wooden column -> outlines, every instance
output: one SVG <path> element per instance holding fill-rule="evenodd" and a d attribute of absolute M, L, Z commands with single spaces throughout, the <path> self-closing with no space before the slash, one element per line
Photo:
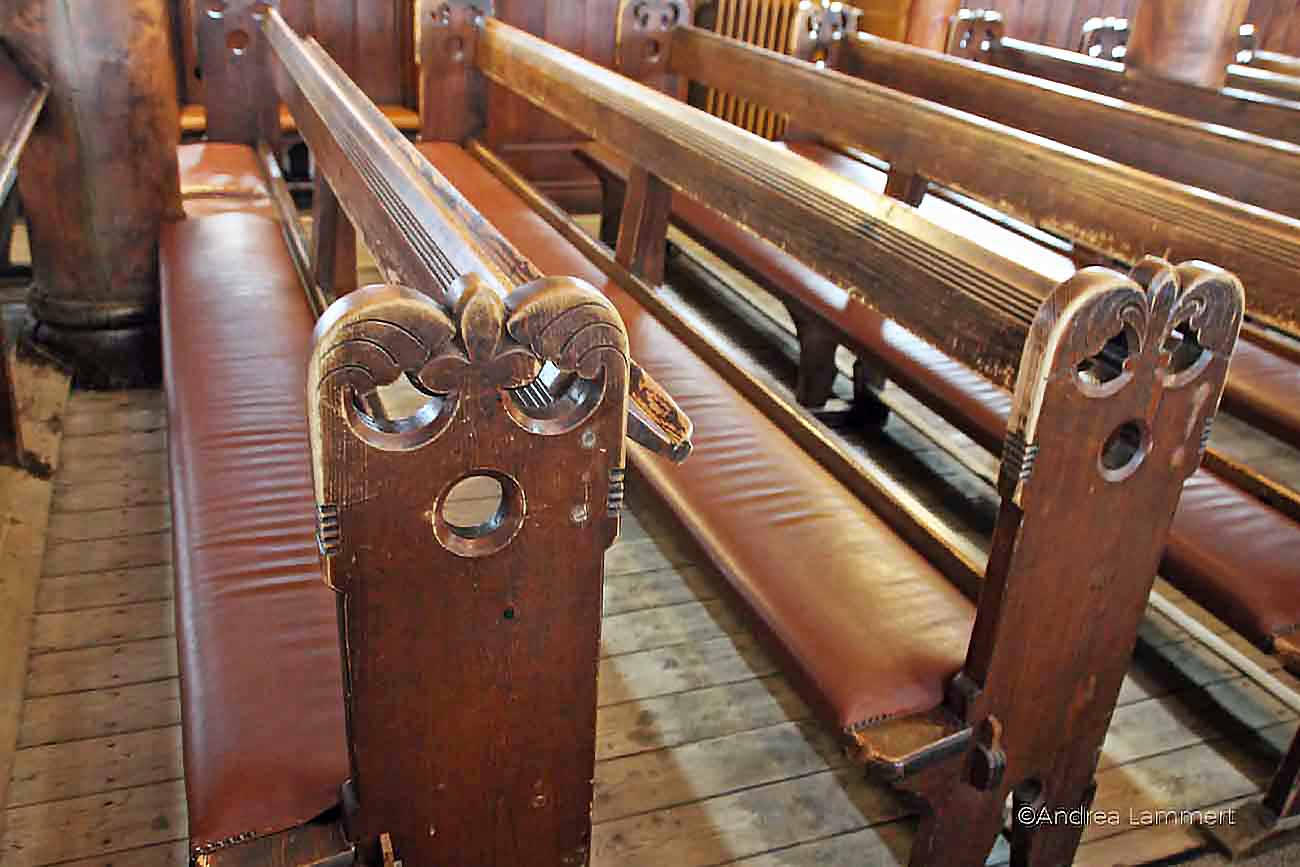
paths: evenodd
<path fill-rule="evenodd" d="M 1125 58 L 1126 69 L 1137 75 L 1149 75 L 1217 89 L 1224 86 L 1227 65 L 1234 61 L 1239 39 L 1239 29 L 1245 19 L 1249 0 L 1141 0 L 1134 18 Z"/>
<path fill-rule="evenodd" d="M 3 25 L 3 36 L 22 62 L 51 85 L 48 101 L 20 165 L 19 183 L 30 231 L 34 278 L 29 304 L 39 322 L 37 337 L 72 365 L 81 385 L 108 387 L 156 381 L 160 371 L 156 323 L 159 298 L 157 248 L 161 221 L 181 216 L 176 151 L 179 138 L 178 108 L 167 0 L 116 0 L 110 4 L 88 0 L 19 0 Z"/>
<path fill-rule="evenodd" d="M 962 0 L 913 0 L 908 15 L 905 42 L 936 51 L 944 51 L 951 19 L 963 5 Z"/>

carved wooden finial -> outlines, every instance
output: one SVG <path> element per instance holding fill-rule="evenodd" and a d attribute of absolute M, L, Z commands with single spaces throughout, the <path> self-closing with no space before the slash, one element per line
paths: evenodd
<path fill-rule="evenodd" d="M 951 20 L 947 43 L 945 50 L 948 54 L 973 60 L 977 60 L 996 49 L 1004 34 L 1005 20 L 1000 12 L 986 9 L 961 9 Z"/>
<path fill-rule="evenodd" d="M 1041 442 L 1053 448 L 1062 440 L 1039 429 L 1051 403 L 1070 404 L 1092 419 L 1103 415 L 1112 422 L 1095 460 L 1100 476 L 1108 482 L 1121 482 L 1133 475 L 1149 458 L 1178 474 L 1179 484 L 1199 466 L 1206 432 L 1217 407 L 1218 390 L 1213 383 L 1224 375 L 1241 324 L 1244 292 L 1234 276 L 1204 263 L 1188 262 L 1176 267 L 1149 256 L 1137 264 L 1128 278 L 1101 268 L 1086 268 L 1061 286 L 1040 311 L 1027 342 L 1017 386 L 1001 480 L 1002 494 L 1019 503 Z M 1184 431 L 1186 441 L 1152 443 L 1152 430 Z M 1083 438 L 1059 433 L 1077 446 Z"/>
<path fill-rule="evenodd" d="M 346 797 L 348 837 L 373 862 L 381 833 L 391 834 L 393 850 L 408 864 L 585 864 L 589 834 L 603 553 L 616 536 L 623 489 L 629 367 L 624 326 L 612 304 L 592 286 L 572 278 L 540 278 L 503 297 L 493 286 L 469 273 L 451 286 L 447 310 L 420 293 L 397 286 L 368 286 L 335 302 L 318 324 L 308 394 L 322 557 L 327 584 L 338 591 L 352 775 Z M 465 517 L 457 491 L 474 484 L 479 504 Z M 504 811 L 513 816 L 514 834 L 486 834 Z"/>
<path fill-rule="evenodd" d="M 787 51 L 790 55 L 809 62 L 824 62 L 834 67 L 834 53 L 841 42 L 857 33 L 862 11 L 850 5 L 830 2 L 826 0 L 799 3 L 790 31 Z"/>

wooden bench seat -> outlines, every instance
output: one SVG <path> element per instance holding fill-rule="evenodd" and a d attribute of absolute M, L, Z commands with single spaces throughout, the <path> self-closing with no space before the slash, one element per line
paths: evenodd
<path fill-rule="evenodd" d="M 165 377 L 168 410 L 177 633 L 182 691 L 182 718 L 191 851 L 200 853 L 247 835 L 262 835 L 301 825 L 337 804 L 340 784 L 348 772 L 334 599 L 321 585 L 304 395 L 314 320 L 276 222 L 258 214 L 229 212 L 164 225 L 160 249 Z"/>
<path fill-rule="evenodd" d="M 995 453 L 1001 450 L 1011 404 L 1011 394 L 868 307 L 857 298 L 782 251 L 687 197 L 677 196 L 673 204 L 675 221 L 731 264 L 833 327 L 850 347 L 868 354 L 890 378 L 928 404 L 960 430 Z M 1207 469 L 1199 469 L 1186 485 L 1171 530 L 1163 569 L 1167 578 L 1261 648 L 1271 651 L 1275 638 L 1300 631 L 1300 566 L 1285 552 L 1300 549 L 1300 525 Z M 1292 416 L 1300 412 L 1294 397 L 1300 387 L 1300 368 L 1254 344 L 1240 340 L 1233 358 L 1232 379 L 1258 387 L 1242 390 Z M 848 157 L 809 143 L 790 148 L 836 170 L 859 168 L 869 185 L 875 172 Z"/>
<path fill-rule="evenodd" d="M 849 731 L 878 720 L 931 710 L 941 703 L 946 685 L 963 664 L 975 609 L 937 570 L 709 367 L 458 145 L 429 143 L 419 147 L 428 159 L 497 228 L 544 272 L 576 275 L 603 290 L 616 305 L 627 329 L 633 353 L 696 423 L 689 472 L 672 471 L 651 460 L 637 462 L 640 470 L 689 528 L 782 651 L 810 701 L 836 730 Z"/>

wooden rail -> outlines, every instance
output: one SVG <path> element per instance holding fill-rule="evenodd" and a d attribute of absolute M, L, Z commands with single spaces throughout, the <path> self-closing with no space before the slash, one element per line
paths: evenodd
<path fill-rule="evenodd" d="M 947 56 L 861 33 L 842 48 L 842 70 L 854 76 L 1069 145 L 1155 175 L 1161 176 L 1282 214 L 1300 218 L 1300 146 L 1151 109 L 1079 88 L 988 64 Z"/>
<path fill-rule="evenodd" d="M 865 302 L 891 317 L 904 321 L 918 334 L 1004 386 L 1011 387 L 1033 313 L 1054 285 L 1046 278 L 937 227 L 888 198 L 870 192 L 767 141 L 591 63 L 495 19 L 486 20 L 478 49 L 477 66 L 489 79 L 516 92 L 588 135 L 607 143 L 678 192 L 719 205 L 734 220 L 775 241 L 795 257 L 816 262 L 822 273 L 861 294 Z"/>
<path fill-rule="evenodd" d="M 977 199 L 1027 223 L 1071 239 L 1119 261 L 1135 262 L 1151 249 L 1176 259 L 1203 258 L 1231 268 L 1250 289 L 1251 315 L 1284 329 L 1300 333 L 1300 309 L 1294 288 L 1295 269 L 1300 261 L 1300 221 L 1250 207 L 1231 199 L 1160 177 L 975 115 L 691 27 L 678 27 L 671 36 L 670 68 L 678 74 L 790 116 L 799 127 L 836 144 L 861 149 L 889 163 L 897 171 L 914 174 Z"/>
<path fill-rule="evenodd" d="M 1300 80 L 1262 70 L 1252 70 L 1235 64 L 1228 67 L 1227 87 L 1220 90 L 1144 75 L 1133 75 L 1123 63 L 1007 37 L 990 42 L 989 51 L 980 53 L 980 58 L 1002 68 L 1074 86 L 1157 110 L 1300 144 Z"/>

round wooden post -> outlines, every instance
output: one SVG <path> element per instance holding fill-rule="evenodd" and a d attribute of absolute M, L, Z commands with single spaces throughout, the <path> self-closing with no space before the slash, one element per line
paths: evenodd
<path fill-rule="evenodd" d="M 50 97 L 20 164 L 19 186 L 27 216 L 35 277 L 29 303 L 38 323 L 35 336 L 74 366 L 78 383 L 92 387 L 118 387 L 158 380 L 157 310 L 159 298 L 157 245 L 162 220 L 181 216 L 176 148 L 179 142 L 178 99 L 167 0 L 116 0 L 112 3 L 20 0 L 3 24 L 5 39 L 21 61 L 51 85 Z"/>
<path fill-rule="evenodd" d="M 1126 68 L 1137 75 L 1149 75 L 1217 89 L 1225 85 L 1227 65 L 1233 62 L 1237 50 L 1239 29 L 1245 19 L 1249 0 L 1142 0 L 1135 15 L 1125 57 Z"/>
<path fill-rule="evenodd" d="M 906 32 L 906 42 L 917 46 L 942 52 L 945 48 L 951 20 L 963 5 L 962 0 L 913 0 L 908 13 Z"/>

